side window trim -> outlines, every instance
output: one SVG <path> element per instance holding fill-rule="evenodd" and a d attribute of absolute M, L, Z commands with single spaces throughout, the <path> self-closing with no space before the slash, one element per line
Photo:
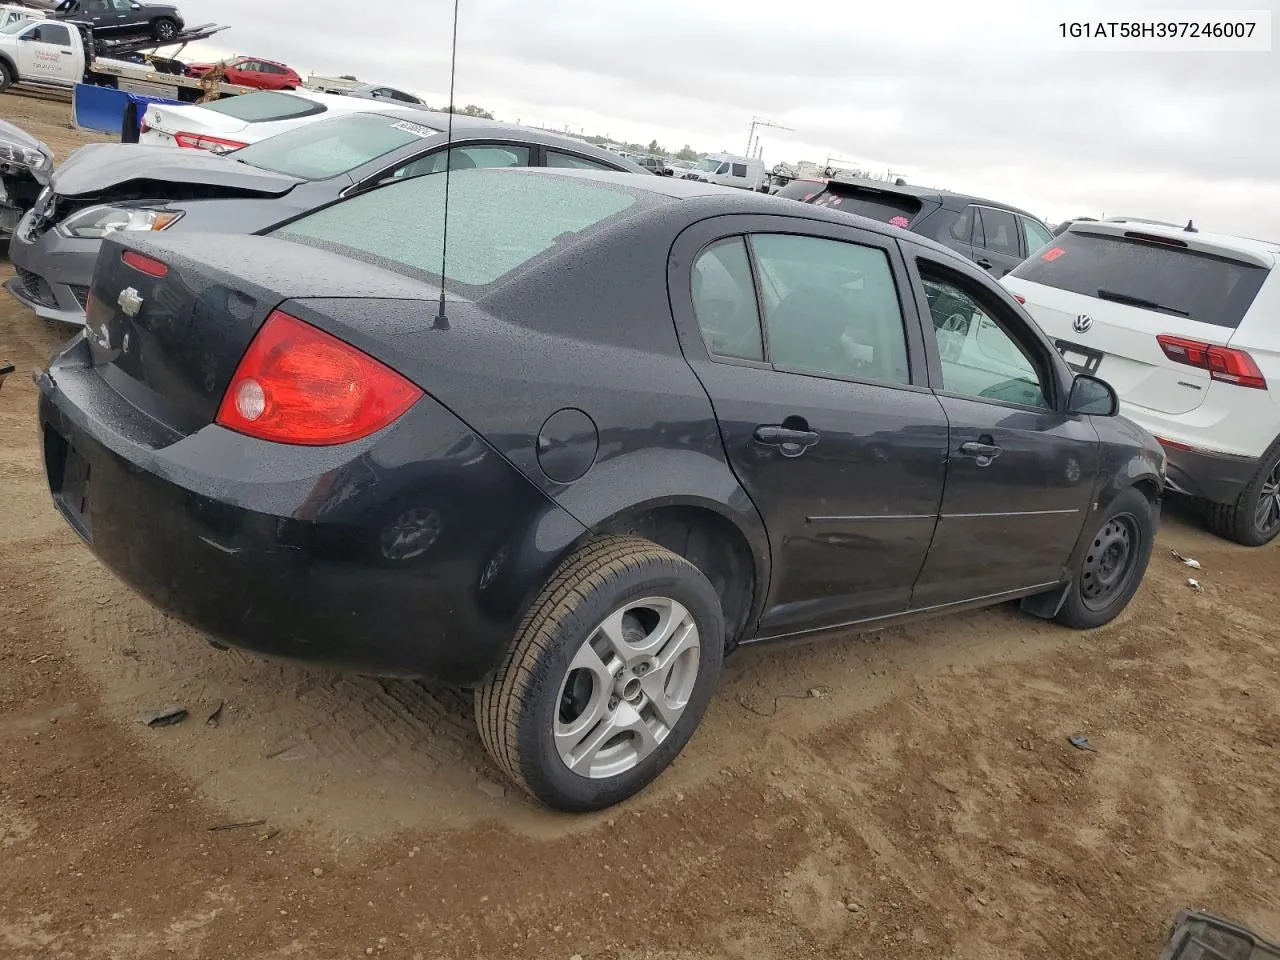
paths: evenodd
<path fill-rule="evenodd" d="M 1039 375 L 1047 381 L 1040 386 L 1048 388 L 1052 395 L 1047 397 L 1054 412 L 1061 412 L 1065 406 L 1070 385 L 1062 379 L 1062 365 L 1057 362 L 1057 354 L 1047 340 L 1036 335 L 1009 305 L 1000 302 L 998 297 L 989 296 L 981 281 L 969 275 L 965 267 L 958 264 L 949 264 L 923 248 L 903 249 L 908 272 L 911 276 L 927 361 L 930 386 L 936 394 L 963 398 L 1023 410 L 1044 409 L 993 398 L 974 398 L 946 390 L 943 385 L 942 367 L 936 339 L 923 325 L 932 323 L 932 315 L 926 295 L 920 264 L 926 264 L 931 270 L 964 286 L 975 287 L 982 291 L 982 296 L 975 299 L 984 310 L 990 307 L 989 317 L 1003 332 L 1034 357 L 1033 362 Z"/>
<path fill-rule="evenodd" d="M 890 383 L 830 377 L 831 382 L 863 382 L 878 386 L 915 392 L 931 392 L 929 359 L 916 290 L 918 279 L 906 247 L 900 238 L 824 220 L 809 219 L 803 209 L 800 215 L 774 214 L 723 214 L 687 226 L 676 239 L 668 255 L 667 279 L 675 326 L 681 349 L 691 363 L 717 363 L 773 370 L 771 363 L 712 355 L 706 347 L 693 309 L 692 296 L 692 267 L 701 251 L 717 241 L 760 233 L 791 233 L 871 246 L 881 249 L 888 259 L 897 292 L 899 309 L 903 319 L 910 383 Z M 768 350 L 754 258 L 749 256 L 757 301 L 757 322 L 761 324 L 762 345 Z M 787 371 L 788 376 L 801 376 Z"/>
<path fill-rule="evenodd" d="M 341 192 L 340 197 L 346 197 L 378 185 L 386 176 L 401 168 L 445 149 L 446 144 L 442 142 L 428 147 L 409 158 L 391 163 L 364 177 Z M 500 140 L 478 139 L 461 140 L 455 139 L 447 146 L 451 150 L 469 147 L 511 147 L 528 150 L 528 162 L 525 166 L 537 166 L 538 144 L 513 140 Z"/>

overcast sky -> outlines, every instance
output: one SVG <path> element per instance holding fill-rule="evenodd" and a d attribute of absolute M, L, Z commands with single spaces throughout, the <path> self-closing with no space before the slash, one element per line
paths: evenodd
<path fill-rule="evenodd" d="M 885 2 L 786 4 L 771 0 L 461 0 L 456 102 L 482 104 L 502 118 L 678 148 L 744 152 L 753 115 L 793 128 L 761 130 L 765 163 L 834 158 L 906 175 L 909 181 L 983 195 L 1024 207 L 1053 222 L 1071 215 L 1124 214 L 1196 223 L 1203 228 L 1280 240 L 1280 53 L 1111 53 L 1055 51 L 1052 38 L 1062 20 L 1119 20 L 1124 10 L 1190 8 L 1191 3 L 988 1 L 980 5 L 904 0 Z M 301 73 L 348 74 L 405 88 L 435 103 L 447 102 L 451 0 L 417 0 L 412 4 L 358 4 L 341 0 L 179 0 L 188 24 L 212 20 L 232 26 L 211 49 L 216 54 L 252 54 L 287 62 Z M 1280 23 L 1280 0 L 1198 1 L 1197 9 L 1269 8 Z"/>

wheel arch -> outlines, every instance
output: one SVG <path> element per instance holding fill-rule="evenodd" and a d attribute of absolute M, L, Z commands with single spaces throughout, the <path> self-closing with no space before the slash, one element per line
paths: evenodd
<path fill-rule="evenodd" d="M 758 618 L 768 586 L 768 551 L 760 552 L 732 513 L 712 501 L 688 497 L 665 499 L 629 507 L 592 526 L 589 536 L 617 534 L 638 536 L 658 544 L 683 557 L 704 573 L 720 597 L 726 625 L 726 649 L 733 649 Z"/>

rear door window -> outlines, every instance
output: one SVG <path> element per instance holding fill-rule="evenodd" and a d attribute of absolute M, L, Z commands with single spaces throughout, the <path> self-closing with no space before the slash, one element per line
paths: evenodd
<path fill-rule="evenodd" d="M 692 274 L 692 297 L 696 316 L 705 345 L 712 355 L 760 361 L 764 359 L 760 323 L 755 290 L 745 242 L 741 236 L 719 241 L 706 248 L 695 262 Z"/>
<path fill-rule="evenodd" d="M 323 104 L 285 93 L 271 92 L 257 92 L 222 99 L 201 105 L 201 109 L 207 110 L 247 122 L 266 122 L 310 116 L 325 112 L 327 108 Z"/>
<path fill-rule="evenodd" d="M 1051 247 L 1019 265 L 1010 275 L 1029 281 L 1094 298 L 1120 302 L 1227 328 L 1236 328 L 1249 308 L 1270 271 L 1266 268 L 1170 245 L 1123 236 L 1071 231 L 1058 236 Z"/>
<path fill-rule="evenodd" d="M 969 204 L 950 226 L 950 237 L 960 243 L 968 245 L 972 243 L 976 217 L 976 207 Z"/>
<path fill-rule="evenodd" d="M 745 164 L 732 164 L 732 176 L 739 178 L 745 178 L 747 175 L 747 169 Z"/>
<path fill-rule="evenodd" d="M 817 375 L 905 384 L 910 382 L 904 324 L 893 274 L 887 255 L 879 248 L 816 237 L 775 234 L 754 234 L 751 244 L 758 270 L 770 362 L 779 369 Z"/>
<path fill-rule="evenodd" d="M 993 252 L 1017 258 L 1021 256 L 1016 222 L 1013 214 L 1006 211 L 986 207 L 977 209 L 981 225 L 983 239 L 981 243 L 975 238 L 974 244 L 979 245 Z"/>

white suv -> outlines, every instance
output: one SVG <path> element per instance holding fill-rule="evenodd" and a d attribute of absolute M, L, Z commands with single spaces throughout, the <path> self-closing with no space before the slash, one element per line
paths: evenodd
<path fill-rule="evenodd" d="M 1167 450 L 1169 489 L 1206 501 L 1208 523 L 1221 536 L 1256 547 L 1280 535 L 1280 278 L 1275 270 L 1280 244 L 1205 233 L 1146 220 L 1075 222 L 1001 280 L 1033 316 L 1074 369 L 1106 379 L 1120 395 L 1123 414 L 1155 435 Z"/>

